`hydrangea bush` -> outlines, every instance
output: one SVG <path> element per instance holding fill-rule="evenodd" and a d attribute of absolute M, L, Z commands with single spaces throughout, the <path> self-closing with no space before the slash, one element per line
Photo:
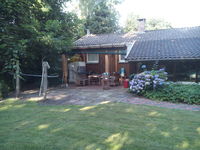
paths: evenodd
<path fill-rule="evenodd" d="M 130 79 L 130 91 L 136 94 L 139 94 L 146 90 L 151 90 L 155 89 L 154 90 L 158 88 L 163 86 L 164 85 L 166 80 L 167 80 L 167 71 L 166 73 L 164 69 L 158 69 L 160 70 L 145 71 L 139 74 L 136 74 L 132 79 L 131 81 Z"/>

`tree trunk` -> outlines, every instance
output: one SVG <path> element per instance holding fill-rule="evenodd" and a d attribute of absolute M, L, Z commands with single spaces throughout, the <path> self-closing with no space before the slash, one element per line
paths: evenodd
<path fill-rule="evenodd" d="M 16 63 L 16 98 L 18 98 L 20 93 L 20 75 L 19 72 L 20 74 L 19 62 L 18 60 Z"/>

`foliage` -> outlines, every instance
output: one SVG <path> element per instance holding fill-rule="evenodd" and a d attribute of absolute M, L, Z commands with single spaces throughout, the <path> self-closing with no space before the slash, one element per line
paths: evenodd
<path fill-rule="evenodd" d="M 4 99 L 8 94 L 9 90 L 10 90 L 8 86 L 5 82 L 1 80 L 0 83 L 0 101 L 3 97 Z"/>
<path fill-rule="evenodd" d="M 82 23 L 75 14 L 69 13 L 64 13 L 62 10 L 63 3 L 69 0 L 5 0 L 0 2 L 0 7 L 1 11 L 0 18 L 0 37 L 1 35 L 0 44 L 0 75 L 2 80 L 8 79 L 7 73 L 14 74 L 16 67 L 16 62 L 19 61 L 21 70 L 25 73 L 41 74 L 41 62 L 44 58 L 49 62 L 52 67 L 51 70 L 58 71 L 59 65 L 58 58 L 60 54 L 69 50 L 71 46 L 73 41 L 79 37 L 81 25 Z"/>
<path fill-rule="evenodd" d="M 85 28 L 90 29 L 91 33 L 96 34 L 107 33 L 111 33 L 117 31 L 118 27 L 118 24 L 117 13 L 114 9 L 114 8 L 106 4 L 108 3 L 104 2 L 100 2 L 98 5 L 94 6 L 93 11 L 91 15 L 87 16 L 85 26 Z"/>
<path fill-rule="evenodd" d="M 199 150 L 199 145 L 198 141 L 200 137 L 199 130 L 199 126 L 200 122 L 199 117 L 199 112 L 186 111 L 162 108 L 150 106 L 138 105 L 133 105 L 122 103 L 110 103 L 93 106 L 78 106 L 66 105 L 60 106 L 50 105 L 44 106 L 34 102 L 7 100 L 0 103 L 0 122 L 1 126 L 0 131 L 0 147 L 4 150 L 76 150 L 80 149 L 85 150 L 130 150 L 134 149 L 143 150 L 173 150 L 187 149 L 192 150 Z"/>
<path fill-rule="evenodd" d="M 170 23 L 165 21 L 166 20 L 160 19 L 151 19 L 147 20 L 146 30 L 147 29 L 148 30 L 152 30 L 163 29 L 172 28 L 172 27 Z"/>
<path fill-rule="evenodd" d="M 150 30 L 165 29 L 170 28 L 172 27 L 170 23 L 165 21 L 166 20 L 160 19 L 158 19 L 150 18 L 146 20 L 145 28 L 146 30 Z M 124 29 L 125 32 L 133 31 L 137 31 L 138 29 L 138 23 L 137 19 L 141 18 L 140 17 L 139 15 L 136 15 L 132 13 L 130 14 L 129 15 L 126 21 Z"/>
<path fill-rule="evenodd" d="M 95 7 L 102 3 L 106 4 L 106 6 L 108 6 L 113 9 L 114 6 L 121 3 L 124 0 L 79 0 L 79 7 L 81 11 L 81 14 L 83 18 L 86 18 L 90 16 L 94 13 Z"/>
<path fill-rule="evenodd" d="M 137 19 L 141 18 L 139 16 L 132 13 L 130 14 L 129 14 L 126 20 L 124 30 L 125 32 L 136 31 L 138 30 L 138 23 Z"/>
<path fill-rule="evenodd" d="M 200 85 L 192 85 L 186 84 L 188 85 L 180 84 L 170 83 L 172 84 L 166 85 L 161 89 L 159 89 L 155 91 L 146 91 L 142 94 L 146 97 L 152 99 L 164 101 L 178 102 L 192 104 L 200 104 Z"/>
<path fill-rule="evenodd" d="M 164 69 L 158 69 L 160 70 L 145 71 L 139 74 L 136 74 L 130 82 L 130 91 L 134 93 L 134 94 L 138 94 L 138 95 L 142 93 L 147 90 L 154 90 L 159 89 L 162 85 L 163 87 L 163 85 L 167 79 L 167 72 L 164 71 Z"/>

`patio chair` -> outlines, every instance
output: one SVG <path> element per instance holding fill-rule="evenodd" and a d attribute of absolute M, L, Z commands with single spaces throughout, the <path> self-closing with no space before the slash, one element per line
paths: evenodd
<path fill-rule="evenodd" d="M 89 85 L 88 84 L 88 80 L 86 76 L 84 75 L 79 75 L 76 79 L 76 85 L 83 86 Z"/>
<path fill-rule="evenodd" d="M 110 85 L 112 86 L 116 86 L 120 85 L 120 80 L 119 82 L 120 76 L 120 74 L 116 72 L 113 72 L 111 76 L 110 77 Z"/>

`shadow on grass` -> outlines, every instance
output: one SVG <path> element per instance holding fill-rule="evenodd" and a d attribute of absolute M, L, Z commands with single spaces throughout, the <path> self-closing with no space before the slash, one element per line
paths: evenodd
<path fill-rule="evenodd" d="M 5 150 L 23 150 L 27 149 L 34 150 L 46 149 L 50 150 L 57 149 L 68 149 L 99 150 L 103 150 L 107 149 L 112 150 L 135 149 L 145 150 L 176 149 L 183 149 L 198 150 L 200 147 L 200 126 L 199 113 L 195 112 L 176 110 L 146 106 L 139 106 L 117 103 L 104 102 L 101 104 L 93 106 L 80 106 L 66 105 L 62 106 L 44 105 L 39 105 L 35 102 L 26 102 L 18 100 L 7 100 L 0 103 L 0 147 Z"/>

